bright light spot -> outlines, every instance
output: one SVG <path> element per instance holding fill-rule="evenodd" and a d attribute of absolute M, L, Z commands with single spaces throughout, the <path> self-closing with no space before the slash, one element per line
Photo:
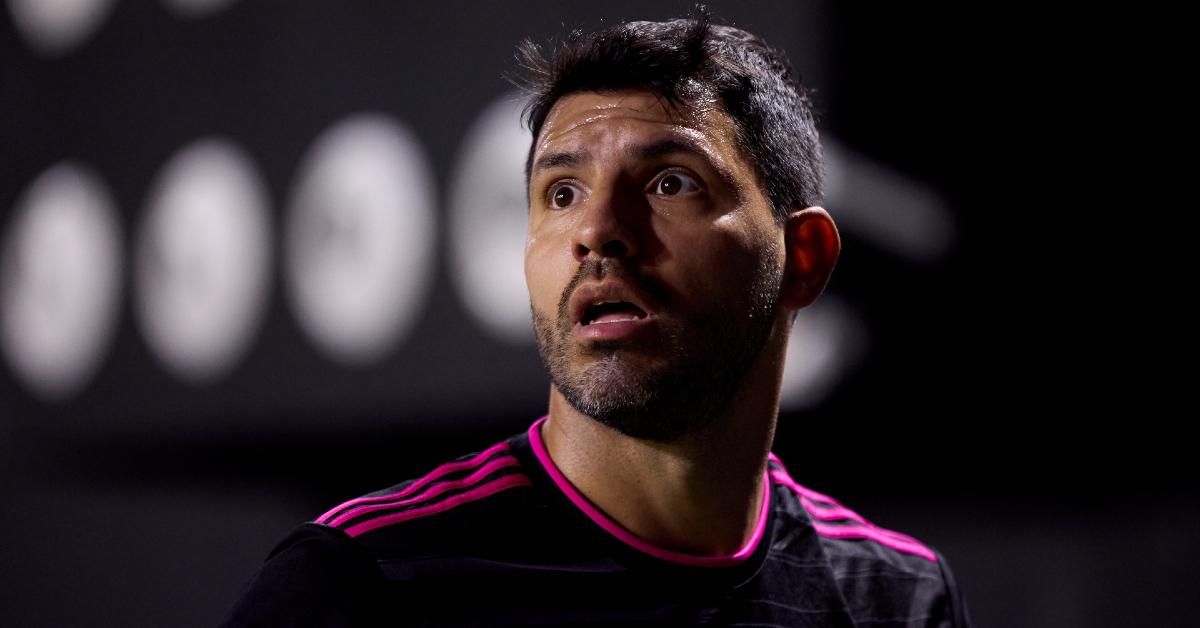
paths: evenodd
<path fill-rule="evenodd" d="M 16 205 L 0 263 L 0 317 L 3 351 L 16 374 L 37 395 L 48 401 L 62 400 L 78 392 L 92 377 L 114 335 L 121 289 L 121 239 L 114 203 L 99 178 L 81 165 L 62 162 L 46 171 L 33 182 Z"/>
<path fill-rule="evenodd" d="M 385 115 L 367 113 L 345 118 L 321 134 L 306 154 L 290 199 L 285 236 L 286 284 L 292 308 L 305 331 L 329 357 L 344 364 L 361 365 L 383 358 L 414 324 L 427 295 L 433 268 L 434 214 L 434 178 L 417 138 L 403 126 Z"/>
<path fill-rule="evenodd" d="M 135 304 L 141 326 L 152 349 L 176 375 L 194 384 L 207 383 L 228 371 L 248 347 L 264 313 L 268 295 L 271 241 L 266 188 L 249 157 L 226 139 L 202 139 L 182 149 L 171 158 L 155 179 L 138 236 L 136 254 Z"/>
<path fill-rule="evenodd" d="M 214 15 L 232 5 L 237 0 L 163 0 L 163 4 L 177 15 L 185 18 L 200 19 Z"/>
<path fill-rule="evenodd" d="M 866 353 L 868 332 L 865 324 L 844 302 L 825 292 L 813 305 L 800 310 L 792 329 L 787 349 L 780 407 L 785 410 L 799 410 L 816 406 L 832 392 L 850 366 L 860 361 Z"/>
<path fill-rule="evenodd" d="M 910 261 L 921 263 L 932 263 L 944 257 L 957 237 L 952 211 L 937 191 L 850 150 L 824 135 L 822 141 L 826 165 L 826 195 L 829 211 L 839 225 Z"/>
<path fill-rule="evenodd" d="M 111 11 L 113 0 L 8 0 L 8 5 L 18 32 L 23 36 L 30 48 L 45 56 L 57 56 L 70 51 L 81 45 L 100 28 Z"/>
<path fill-rule="evenodd" d="M 500 98 L 486 109 L 467 133 L 452 176 L 449 197 L 449 229 L 453 278 L 462 298 L 475 321 L 495 338 L 514 344 L 533 344 L 528 292 L 525 285 L 523 267 L 527 212 L 524 166 L 531 139 L 529 131 L 520 124 L 521 101 L 513 95 Z"/>

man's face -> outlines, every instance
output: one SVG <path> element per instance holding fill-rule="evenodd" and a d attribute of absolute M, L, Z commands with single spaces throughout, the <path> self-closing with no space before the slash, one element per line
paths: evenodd
<path fill-rule="evenodd" d="M 578 411 L 634 437 L 666 442 L 703 425 L 724 408 L 772 332 L 784 262 L 783 231 L 776 225 L 752 164 L 736 149 L 733 122 L 719 106 L 696 106 L 689 114 L 669 113 L 652 93 L 638 91 L 568 94 L 554 105 L 537 139 L 530 182 L 530 208 L 525 268 L 538 345 L 555 387 Z"/>

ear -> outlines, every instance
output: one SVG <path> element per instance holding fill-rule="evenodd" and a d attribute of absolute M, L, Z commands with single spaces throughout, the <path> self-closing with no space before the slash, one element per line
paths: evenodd
<path fill-rule="evenodd" d="M 780 303 L 791 309 L 800 309 L 812 303 L 821 294 L 827 283 L 840 253 L 840 237 L 834 222 L 825 209 L 815 206 L 794 212 L 788 216 L 784 229 L 786 254 L 785 269 L 780 296 Z"/>

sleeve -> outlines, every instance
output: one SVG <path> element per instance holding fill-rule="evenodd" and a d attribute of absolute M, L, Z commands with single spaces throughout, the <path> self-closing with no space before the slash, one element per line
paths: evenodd
<path fill-rule="evenodd" d="M 965 600 L 948 563 L 943 555 L 935 549 L 934 551 L 945 588 L 944 595 L 939 598 L 938 607 L 931 616 L 931 626 L 938 628 L 973 628 Z"/>
<path fill-rule="evenodd" d="M 275 548 L 259 571 L 244 588 L 239 598 L 222 624 L 222 628 L 271 626 L 292 628 L 311 627 L 347 628 L 368 625 L 376 611 L 384 581 L 382 571 L 366 549 L 339 530 L 317 524 L 309 523 L 300 526 Z"/>

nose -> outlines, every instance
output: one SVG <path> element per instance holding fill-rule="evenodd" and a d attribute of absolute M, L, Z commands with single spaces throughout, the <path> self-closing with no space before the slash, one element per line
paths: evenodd
<path fill-rule="evenodd" d="M 632 257 L 638 255 L 638 245 L 636 231 L 631 223 L 637 200 L 633 198 L 627 198 L 616 191 L 593 195 L 584 209 L 575 230 L 573 248 L 574 257 L 580 262 L 591 256 L 598 259 L 612 257 Z"/>

